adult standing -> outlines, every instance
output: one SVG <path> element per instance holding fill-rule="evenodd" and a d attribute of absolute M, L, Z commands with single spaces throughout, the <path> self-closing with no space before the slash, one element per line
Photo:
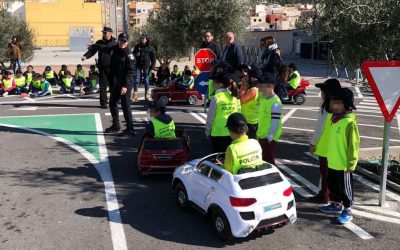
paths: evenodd
<path fill-rule="evenodd" d="M 104 27 L 102 31 L 103 35 L 101 40 L 96 41 L 96 43 L 89 46 L 87 51 L 81 58 L 82 61 L 92 57 L 98 52 L 98 59 L 97 66 L 99 70 L 100 99 L 100 105 L 102 109 L 107 109 L 107 86 L 113 87 L 110 84 L 111 80 L 110 67 L 110 62 L 111 54 L 113 47 L 117 45 L 117 43 L 114 37 L 112 37 L 113 30 L 108 27 Z"/>
<path fill-rule="evenodd" d="M 236 68 L 243 64 L 244 61 L 241 47 L 235 41 L 234 34 L 231 32 L 226 32 L 225 37 L 226 46 L 225 48 L 222 56 L 222 60 L 225 64 L 226 65 L 224 69 L 226 71 L 232 73 L 234 72 Z"/>
<path fill-rule="evenodd" d="M 267 36 L 269 37 L 265 37 L 260 40 L 260 46 L 263 50 L 261 57 L 261 63 L 260 67 L 263 74 L 270 73 L 274 75 L 277 79 L 278 83 L 279 81 L 279 75 L 281 68 L 282 63 L 282 59 L 279 53 L 278 54 L 279 49 L 277 44 L 275 40 L 272 36 Z"/>
<path fill-rule="evenodd" d="M 16 36 L 13 36 L 11 42 L 8 46 L 9 48 L 10 54 L 10 58 L 11 66 L 13 70 L 14 76 L 16 73 L 16 71 L 20 71 L 21 69 L 21 63 L 22 57 L 21 44 L 18 40 Z"/>
<path fill-rule="evenodd" d="M 215 54 L 217 56 L 217 60 L 218 62 L 221 58 L 221 48 L 219 44 L 214 41 L 214 38 L 211 32 L 209 31 L 205 31 L 203 34 L 203 41 L 200 48 L 202 49 L 205 48 L 211 49 Z"/>
<path fill-rule="evenodd" d="M 143 77 L 144 80 L 145 94 L 145 99 L 148 100 L 149 96 L 149 76 L 150 70 L 155 71 L 156 62 L 155 49 L 150 45 L 150 41 L 146 35 L 141 35 L 139 43 L 134 47 L 133 53 L 136 58 L 136 80 L 134 84 L 134 92 L 132 98 L 132 102 L 137 101 L 138 96 L 137 93 L 139 86 Z"/>
<path fill-rule="evenodd" d="M 110 73 L 111 77 L 110 86 L 110 111 L 113 119 L 112 126 L 105 130 L 106 133 L 114 133 L 120 131 L 120 126 L 118 104 L 118 100 L 121 100 L 121 104 L 126 124 L 126 129 L 120 135 L 134 135 L 132 113 L 130 105 L 130 99 L 135 76 L 136 62 L 134 57 L 128 45 L 128 35 L 122 32 L 118 37 L 118 45 L 113 47 L 110 59 Z"/>

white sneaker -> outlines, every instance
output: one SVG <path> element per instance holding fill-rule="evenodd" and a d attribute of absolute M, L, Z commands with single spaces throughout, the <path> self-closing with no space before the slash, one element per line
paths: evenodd
<path fill-rule="evenodd" d="M 3 97 L 7 97 L 8 96 L 8 92 L 5 92 L 3 95 Z"/>

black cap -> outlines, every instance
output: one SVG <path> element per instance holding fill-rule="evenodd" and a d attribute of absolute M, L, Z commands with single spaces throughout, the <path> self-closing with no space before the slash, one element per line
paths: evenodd
<path fill-rule="evenodd" d="M 7 76 L 13 74 L 11 72 L 7 70 L 8 71 L 4 71 L 4 75 L 6 75 Z"/>
<path fill-rule="evenodd" d="M 162 111 L 166 112 L 165 111 L 166 106 L 164 102 L 163 102 L 158 99 L 149 103 L 149 108 L 152 109 L 156 109 L 158 111 Z"/>
<path fill-rule="evenodd" d="M 190 70 L 186 70 L 185 72 L 184 70 L 184 75 L 185 75 L 189 76 L 193 74 L 192 73 Z"/>
<path fill-rule="evenodd" d="M 293 63 L 290 63 L 288 66 L 288 67 L 293 69 L 296 70 L 297 70 L 297 66 Z"/>
<path fill-rule="evenodd" d="M 118 36 L 118 40 L 124 41 L 128 41 L 129 39 L 128 35 L 125 33 L 120 33 Z"/>
<path fill-rule="evenodd" d="M 37 78 L 42 77 L 42 74 L 38 73 L 35 73 L 34 76 L 35 77 Z"/>
<path fill-rule="evenodd" d="M 333 78 L 325 81 L 326 82 L 316 84 L 315 87 L 319 88 L 324 91 L 335 91 L 341 89 L 341 85 L 339 81 L 337 79 Z"/>
<path fill-rule="evenodd" d="M 242 114 L 238 113 L 234 113 L 230 115 L 227 120 L 226 127 L 227 127 L 235 132 L 241 129 L 242 128 L 247 127 L 246 119 L 245 118 Z"/>
<path fill-rule="evenodd" d="M 277 84 L 277 80 L 275 76 L 271 73 L 267 72 L 260 75 L 257 77 L 257 81 L 258 85 L 267 84 L 271 84 L 275 85 Z"/>
<path fill-rule="evenodd" d="M 339 100 L 343 101 L 343 103 L 346 109 L 349 109 L 356 110 L 356 108 L 354 104 L 354 93 L 348 88 L 342 88 L 337 90 L 336 90 L 333 96 L 332 95 L 332 100 Z"/>
<path fill-rule="evenodd" d="M 21 70 L 17 70 L 16 73 L 17 74 L 19 74 L 23 72 Z"/>
<path fill-rule="evenodd" d="M 45 71 L 50 71 L 52 68 L 50 66 L 46 66 Z"/>
<path fill-rule="evenodd" d="M 107 27 L 105 26 L 102 31 L 103 32 L 111 32 L 112 34 L 113 30 L 109 27 Z"/>

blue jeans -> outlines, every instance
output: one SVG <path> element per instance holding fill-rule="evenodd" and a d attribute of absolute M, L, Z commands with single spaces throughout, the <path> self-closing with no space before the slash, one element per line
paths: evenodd
<path fill-rule="evenodd" d="M 75 84 L 72 83 L 69 89 L 69 93 L 72 94 L 74 94 L 75 90 Z M 60 89 L 60 93 L 65 94 L 68 92 L 66 87 L 63 85 L 62 85 Z"/>
<path fill-rule="evenodd" d="M 145 91 L 147 92 L 149 89 L 149 70 L 148 68 L 144 69 L 137 68 L 136 71 L 136 78 L 134 86 L 134 90 L 135 92 L 138 91 L 139 86 L 141 82 L 142 76 L 144 79 L 144 83 Z"/>
<path fill-rule="evenodd" d="M 11 60 L 11 62 L 13 70 L 14 76 L 16 73 L 16 71 L 21 70 L 21 59 L 16 59 L 18 60 Z"/>

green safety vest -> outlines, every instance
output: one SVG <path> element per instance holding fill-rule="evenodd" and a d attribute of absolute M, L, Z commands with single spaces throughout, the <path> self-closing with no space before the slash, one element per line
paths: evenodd
<path fill-rule="evenodd" d="M 241 105 L 241 109 L 242 113 L 246 119 L 246 122 L 250 124 L 256 124 L 258 123 L 259 107 L 260 102 L 259 97 L 259 93 L 258 88 L 254 88 L 256 89 L 256 94 L 255 98 L 246 103 L 245 103 Z"/>
<path fill-rule="evenodd" d="M 97 82 L 96 78 L 95 80 L 91 80 L 91 82 L 92 88 L 96 88 Z"/>
<path fill-rule="evenodd" d="M 68 88 L 72 87 L 71 86 L 71 84 L 73 80 L 73 78 L 62 78 L 62 82 L 63 82 L 65 87 Z"/>
<path fill-rule="evenodd" d="M 328 113 L 324 124 L 323 130 L 318 141 L 315 146 L 315 149 L 314 154 L 318 156 L 325 157 L 327 157 L 328 150 L 329 144 L 330 128 L 331 128 L 330 124 L 331 124 L 332 113 Z"/>
<path fill-rule="evenodd" d="M 214 91 L 213 86 L 214 80 L 210 79 L 209 78 L 208 87 L 208 98 L 211 99 L 211 98 L 214 94 Z"/>
<path fill-rule="evenodd" d="M 65 71 L 63 70 L 61 70 L 60 73 L 60 75 L 64 76 Z"/>
<path fill-rule="evenodd" d="M 294 71 L 291 76 L 291 78 L 294 74 L 296 76 L 293 78 L 288 82 L 293 89 L 297 89 L 301 82 L 301 77 L 298 71 Z"/>
<path fill-rule="evenodd" d="M 168 124 L 166 124 L 162 122 L 155 118 L 154 118 L 150 121 L 153 123 L 154 129 L 154 138 L 165 138 L 172 139 L 176 138 L 175 131 L 175 126 L 174 121 L 172 121 Z"/>
<path fill-rule="evenodd" d="M 175 77 L 176 77 L 176 78 L 181 76 L 181 72 L 178 70 L 179 71 L 174 72 L 176 71 L 172 71 L 171 75 Z"/>
<path fill-rule="evenodd" d="M 216 103 L 216 109 L 214 123 L 213 121 L 211 132 L 211 136 L 230 136 L 229 131 L 226 127 L 227 119 L 231 114 L 236 112 L 240 112 L 241 108 L 240 106 L 240 102 L 237 98 L 233 96 L 227 91 L 223 91 L 215 93 Z"/>
<path fill-rule="evenodd" d="M 262 149 L 258 141 L 254 139 L 249 139 L 246 135 L 233 141 L 231 145 L 227 148 L 230 149 L 232 153 L 232 163 L 233 161 L 232 170 L 232 174 L 236 174 L 242 168 L 254 168 L 258 165 L 260 165 L 263 163 L 262 158 Z"/>
<path fill-rule="evenodd" d="M 83 78 L 85 78 L 85 71 L 83 69 L 80 71 L 76 70 L 75 73 L 75 77 L 76 79 L 80 77 Z"/>
<path fill-rule="evenodd" d="M 328 161 L 328 168 L 341 171 L 348 169 L 354 170 L 357 164 L 359 149 L 360 140 L 359 139 L 359 134 L 357 126 L 357 118 L 354 113 L 350 113 L 336 123 L 331 123 L 331 127 L 329 133 L 329 143 L 327 155 Z M 355 129 L 352 134 L 346 135 L 346 131 L 348 127 L 352 122 Z M 349 153 L 350 148 L 348 142 L 349 136 L 353 137 L 353 143 L 355 144 L 351 145 L 354 151 Z M 349 155 L 355 157 L 350 160 Z"/>
<path fill-rule="evenodd" d="M 45 74 L 45 78 L 48 79 L 53 79 L 56 77 L 54 75 L 54 71 L 47 72 L 46 70 Z"/>
<path fill-rule="evenodd" d="M 14 79 L 3 79 L 2 81 L 5 88 L 6 89 L 10 88 L 11 86 L 12 88 L 12 84 Z"/>
<path fill-rule="evenodd" d="M 19 78 L 18 77 L 14 79 L 16 84 L 16 86 L 22 88 L 20 87 L 25 87 L 26 83 L 26 80 L 24 76 L 23 76 Z"/>
<path fill-rule="evenodd" d="M 35 89 L 41 89 L 41 81 L 39 80 L 34 80 L 33 79 L 32 84 Z"/>
<path fill-rule="evenodd" d="M 33 74 L 31 73 L 26 73 L 26 83 L 30 84 L 31 83 L 33 78 Z"/>
<path fill-rule="evenodd" d="M 265 139 L 267 136 L 270 130 L 272 122 L 272 106 L 277 102 L 282 105 L 282 103 L 279 97 L 277 96 L 268 99 L 264 98 L 260 98 L 259 116 L 258 123 L 257 137 L 261 139 Z M 278 141 L 282 133 L 282 119 L 280 119 L 279 122 L 279 126 L 274 137 L 273 138 L 274 141 Z"/>

